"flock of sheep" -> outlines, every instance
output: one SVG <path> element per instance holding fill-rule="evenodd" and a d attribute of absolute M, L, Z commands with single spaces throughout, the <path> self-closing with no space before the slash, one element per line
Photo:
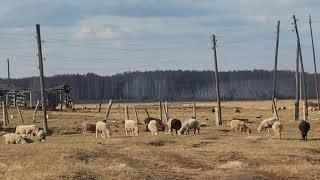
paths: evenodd
<path fill-rule="evenodd" d="M 145 130 L 150 132 L 153 135 L 158 135 L 159 131 L 165 132 L 166 125 L 169 134 L 173 134 L 173 131 L 175 131 L 177 135 L 189 135 L 190 130 L 193 130 L 195 135 L 196 133 L 200 134 L 200 129 L 201 125 L 205 125 L 205 123 L 201 123 L 194 117 L 189 118 L 182 122 L 178 119 L 169 119 L 166 113 L 167 120 L 165 124 L 161 119 L 159 119 L 148 116 L 144 121 L 145 125 Z M 41 130 L 34 125 L 18 125 L 15 130 L 15 133 L 10 133 L 3 135 L 5 144 L 23 144 L 32 142 L 37 141 L 45 141 L 46 135 L 43 130 Z M 83 122 L 81 127 L 82 129 L 82 133 L 92 132 L 96 132 L 96 138 L 98 138 L 98 133 L 100 133 L 102 138 L 111 137 L 112 133 L 111 134 L 110 124 L 107 123 L 107 119 L 103 121 L 98 121 L 97 123 Z M 274 116 L 263 120 L 258 127 L 257 131 L 259 132 L 273 130 L 275 137 L 281 139 L 281 133 L 283 129 L 283 123 L 279 119 L 276 112 Z M 128 115 L 124 122 L 124 128 L 126 136 L 133 136 L 131 135 L 139 136 L 139 120 L 136 113 L 136 120 L 129 119 Z M 252 131 L 244 120 L 235 119 L 230 121 L 227 125 L 234 134 L 235 129 L 250 135 Z M 310 124 L 306 120 L 301 120 L 299 127 L 303 140 L 307 140 L 307 135 L 310 128 Z M 240 113 L 240 108 L 234 108 L 234 113 Z"/>

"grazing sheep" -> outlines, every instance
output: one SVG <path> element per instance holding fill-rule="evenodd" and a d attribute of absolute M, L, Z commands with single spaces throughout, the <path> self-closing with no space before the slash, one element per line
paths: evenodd
<path fill-rule="evenodd" d="M 36 126 L 37 125 L 18 125 L 16 128 L 15 133 L 18 134 L 23 134 L 35 136 L 36 134 L 39 130 Z"/>
<path fill-rule="evenodd" d="M 126 136 L 128 136 L 128 132 L 131 134 L 129 135 L 136 134 L 134 135 L 139 136 L 139 132 L 138 121 L 132 120 L 125 120 L 125 128 Z"/>
<path fill-rule="evenodd" d="M 23 136 L 19 134 L 12 133 L 8 133 L 8 134 L 3 135 L 5 143 L 6 144 L 26 144 L 27 142 Z"/>
<path fill-rule="evenodd" d="M 272 128 L 275 134 L 275 138 L 277 138 L 281 139 L 281 132 L 283 129 L 283 123 L 282 123 L 279 121 L 275 121 L 272 126 Z"/>
<path fill-rule="evenodd" d="M 304 120 L 301 120 L 300 124 L 299 125 L 299 129 L 301 133 L 302 137 L 302 140 L 307 140 L 307 135 L 310 128 L 310 123 Z"/>
<path fill-rule="evenodd" d="M 263 120 L 260 124 L 257 130 L 259 133 L 264 130 L 268 130 L 269 133 L 269 128 L 272 128 L 273 123 L 278 120 L 277 119 L 276 117 L 270 117 L 270 118 Z"/>
<path fill-rule="evenodd" d="M 82 126 L 82 133 L 85 134 L 88 132 L 95 132 L 96 128 L 96 124 L 95 124 L 88 122 L 83 122 L 81 128 Z"/>
<path fill-rule="evenodd" d="M 159 123 L 155 120 L 151 120 L 148 124 L 148 129 L 151 133 L 151 135 L 157 135 L 159 131 Z"/>
<path fill-rule="evenodd" d="M 230 125 L 230 128 L 234 134 L 234 130 L 240 130 L 241 125 L 245 123 L 239 120 L 233 120 L 229 122 L 228 125 L 229 127 Z"/>
<path fill-rule="evenodd" d="M 200 128 L 199 124 L 200 124 L 196 119 L 192 118 L 189 118 L 191 119 L 187 119 L 184 123 L 183 121 L 181 128 L 178 131 L 178 135 L 184 134 L 186 132 L 187 132 L 186 134 L 189 134 L 189 130 L 192 129 L 194 129 L 194 135 L 196 132 L 197 131 L 200 136 Z"/>
<path fill-rule="evenodd" d="M 182 125 L 180 120 L 176 119 L 169 119 L 169 121 L 167 123 L 168 127 L 168 131 L 172 134 L 172 130 L 175 129 L 176 133 L 177 134 L 178 134 L 178 130 L 180 129 Z"/>
<path fill-rule="evenodd" d="M 150 121 L 155 120 L 158 122 L 159 126 L 159 131 L 164 131 L 165 130 L 165 126 L 161 120 L 156 118 L 151 117 L 147 117 L 144 121 L 144 122 L 146 126 L 146 131 L 148 131 L 148 125 Z"/>
<path fill-rule="evenodd" d="M 96 124 L 96 138 L 98 138 L 98 132 L 101 132 L 101 136 L 102 138 L 106 138 L 105 134 L 106 136 L 106 133 L 109 139 L 111 137 L 111 133 L 109 125 L 107 125 L 107 123 L 102 121 L 98 121 Z"/>
<path fill-rule="evenodd" d="M 45 141 L 46 137 L 46 135 L 44 131 L 43 130 L 39 130 L 36 134 L 36 136 L 39 142 L 40 141 Z"/>
<path fill-rule="evenodd" d="M 251 129 L 245 124 L 247 123 L 242 123 L 240 126 L 240 132 L 247 132 L 248 135 L 252 134 L 251 133 Z"/>
<path fill-rule="evenodd" d="M 239 107 L 235 107 L 233 110 L 234 113 L 241 113 L 240 108 Z"/>

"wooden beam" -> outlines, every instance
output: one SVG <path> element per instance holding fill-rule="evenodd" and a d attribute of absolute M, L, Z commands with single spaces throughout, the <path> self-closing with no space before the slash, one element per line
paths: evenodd
<path fill-rule="evenodd" d="M 113 99 L 110 99 L 106 113 L 105 118 L 107 119 L 109 115 L 110 111 L 111 108 L 113 103 L 112 100 Z"/>

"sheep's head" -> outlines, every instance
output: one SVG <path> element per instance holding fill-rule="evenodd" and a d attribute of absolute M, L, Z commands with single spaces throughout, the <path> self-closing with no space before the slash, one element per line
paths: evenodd
<path fill-rule="evenodd" d="M 257 130 L 259 133 L 264 129 L 262 125 L 260 125 Z"/>

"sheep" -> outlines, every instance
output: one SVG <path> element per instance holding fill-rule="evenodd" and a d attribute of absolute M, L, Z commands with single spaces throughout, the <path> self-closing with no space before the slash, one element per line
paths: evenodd
<path fill-rule="evenodd" d="M 299 129 L 301 133 L 302 137 L 302 140 L 307 140 L 307 134 L 310 128 L 310 123 L 304 120 L 301 120 L 300 124 L 299 125 Z"/>
<path fill-rule="evenodd" d="M 18 134 L 23 134 L 35 136 L 37 134 L 35 133 L 39 131 L 39 129 L 35 126 L 37 125 L 20 125 L 16 127 L 15 133 Z"/>
<path fill-rule="evenodd" d="M 240 132 L 247 132 L 248 135 L 252 134 L 251 133 L 251 129 L 245 124 L 247 123 L 242 123 L 240 126 Z"/>
<path fill-rule="evenodd" d="M 278 120 L 277 119 L 274 115 L 274 117 L 271 117 L 262 121 L 259 126 L 257 130 L 259 133 L 264 130 L 268 130 L 269 133 L 269 128 L 272 128 L 273 123 Z"/>
<path fill-rule="evenodd" d="M 85 134 L 88 132 L 95 132 L 96 128 L 96 124 L 95 124 L 88 122 L 83 122 L 81 128 L 82 126 L 82 133 Z"/>
<path fill-rule="evenodd" d="M 96 124 L 96 138 L 98 138 L 98 132 L 101 132 L 101 136 L 102 138 L 106 138 L 105 134 L 106 136 L 106 133 L 109 139 L 111 137 L 111 133 L 109 125 L 107 125 L 107 123 L 102 121 L 98 121 Z"/>
<path fill-rule="evenodd" d="M 168 132 L 172 134 L 172 130 L 175 129 L 176 133 L 177 134 L 178 134 L 178 130 L 180 129 L 182 125 L 180 120 L 176 119 L 169 119 L 167 123 L 168 127 Z"/>
<path fill-rule="evenodd" d="M 241 112 L 239 107 L 235 107 L 233 110 L 234 113 L 240 113 Z"/>
<path fill-rule="evenodd" d="M 281 132 L 283 129 L 283 123 L 282 123 L 279 121 L 275 121 L 272 126 L 272 130 L 273 130 L 275 134 L 275 138 L 277 138 L 281 139 Z"/>
<path fill-rule="evenodd" d="M 148 124 L 148 129 L 151 133 L 153 135 L 157 135 L 159 131 L 159 123 L 155 120 L 151 120 Z"/>
<path fill-rule="evenodd" d="M 186 130 L 188 132 L 185 134 L 189 134 L 189 130 L 192 129 L 194 129 L 194 135 L 196 132 L 197 131 L 200 136 L 200 128 L 199 124 L 200 124 L 196 119 L 192 118 L 189 118 L 191 119 L 187 119 L 184 123 L 183 121 L 181 128 L 178 131 L 178 135 L 184 134 Z"/>
<path fill-rule="evenodd" d="M 161 120 L 156 118 L 151 117 L 147 117 L 144 121 L 144 122 L 146 126 L 146 131 L 148 131 L 148 125 L 150 121 L 155 120 L 158 122 L 159 126 L 159 131 L 164 131 L 165 130 L 165 126 Z"/>
<path fill-rule="evenodd" d="M 136 134 L 134 135 L 139 136 L 139 132 L 138 121 L 132 120 L 125 120 L 125 128 L 126 136 L 128 136 L 128 132 L 131 134 L 129 135 Z"/>
<path fill-rule="evenodd" d="M 23 135 L 13 133 L 9 133 L 4 135 L 3 135 L 6 146 L 8 144 L 26 144 L 27 142 Z"/>
<path fill-rule="evenodd" d="M 43 130 L 39 130 L 36 134 L 36 136 L 39 142 L 40 141 L 45 141 L 46 137 L 46 135 L 44 131 Z"/>
<path fill-rule="evenodd" d="M 233 120 L 231 121 L 227 124 L 231 127 L 230 128 L 233 132 L 234 134 L 234 130 L 237 130 L 235 129 L 240 130 L 241 124 L 243 124 L 245 123 L 239 120 Z"/>

